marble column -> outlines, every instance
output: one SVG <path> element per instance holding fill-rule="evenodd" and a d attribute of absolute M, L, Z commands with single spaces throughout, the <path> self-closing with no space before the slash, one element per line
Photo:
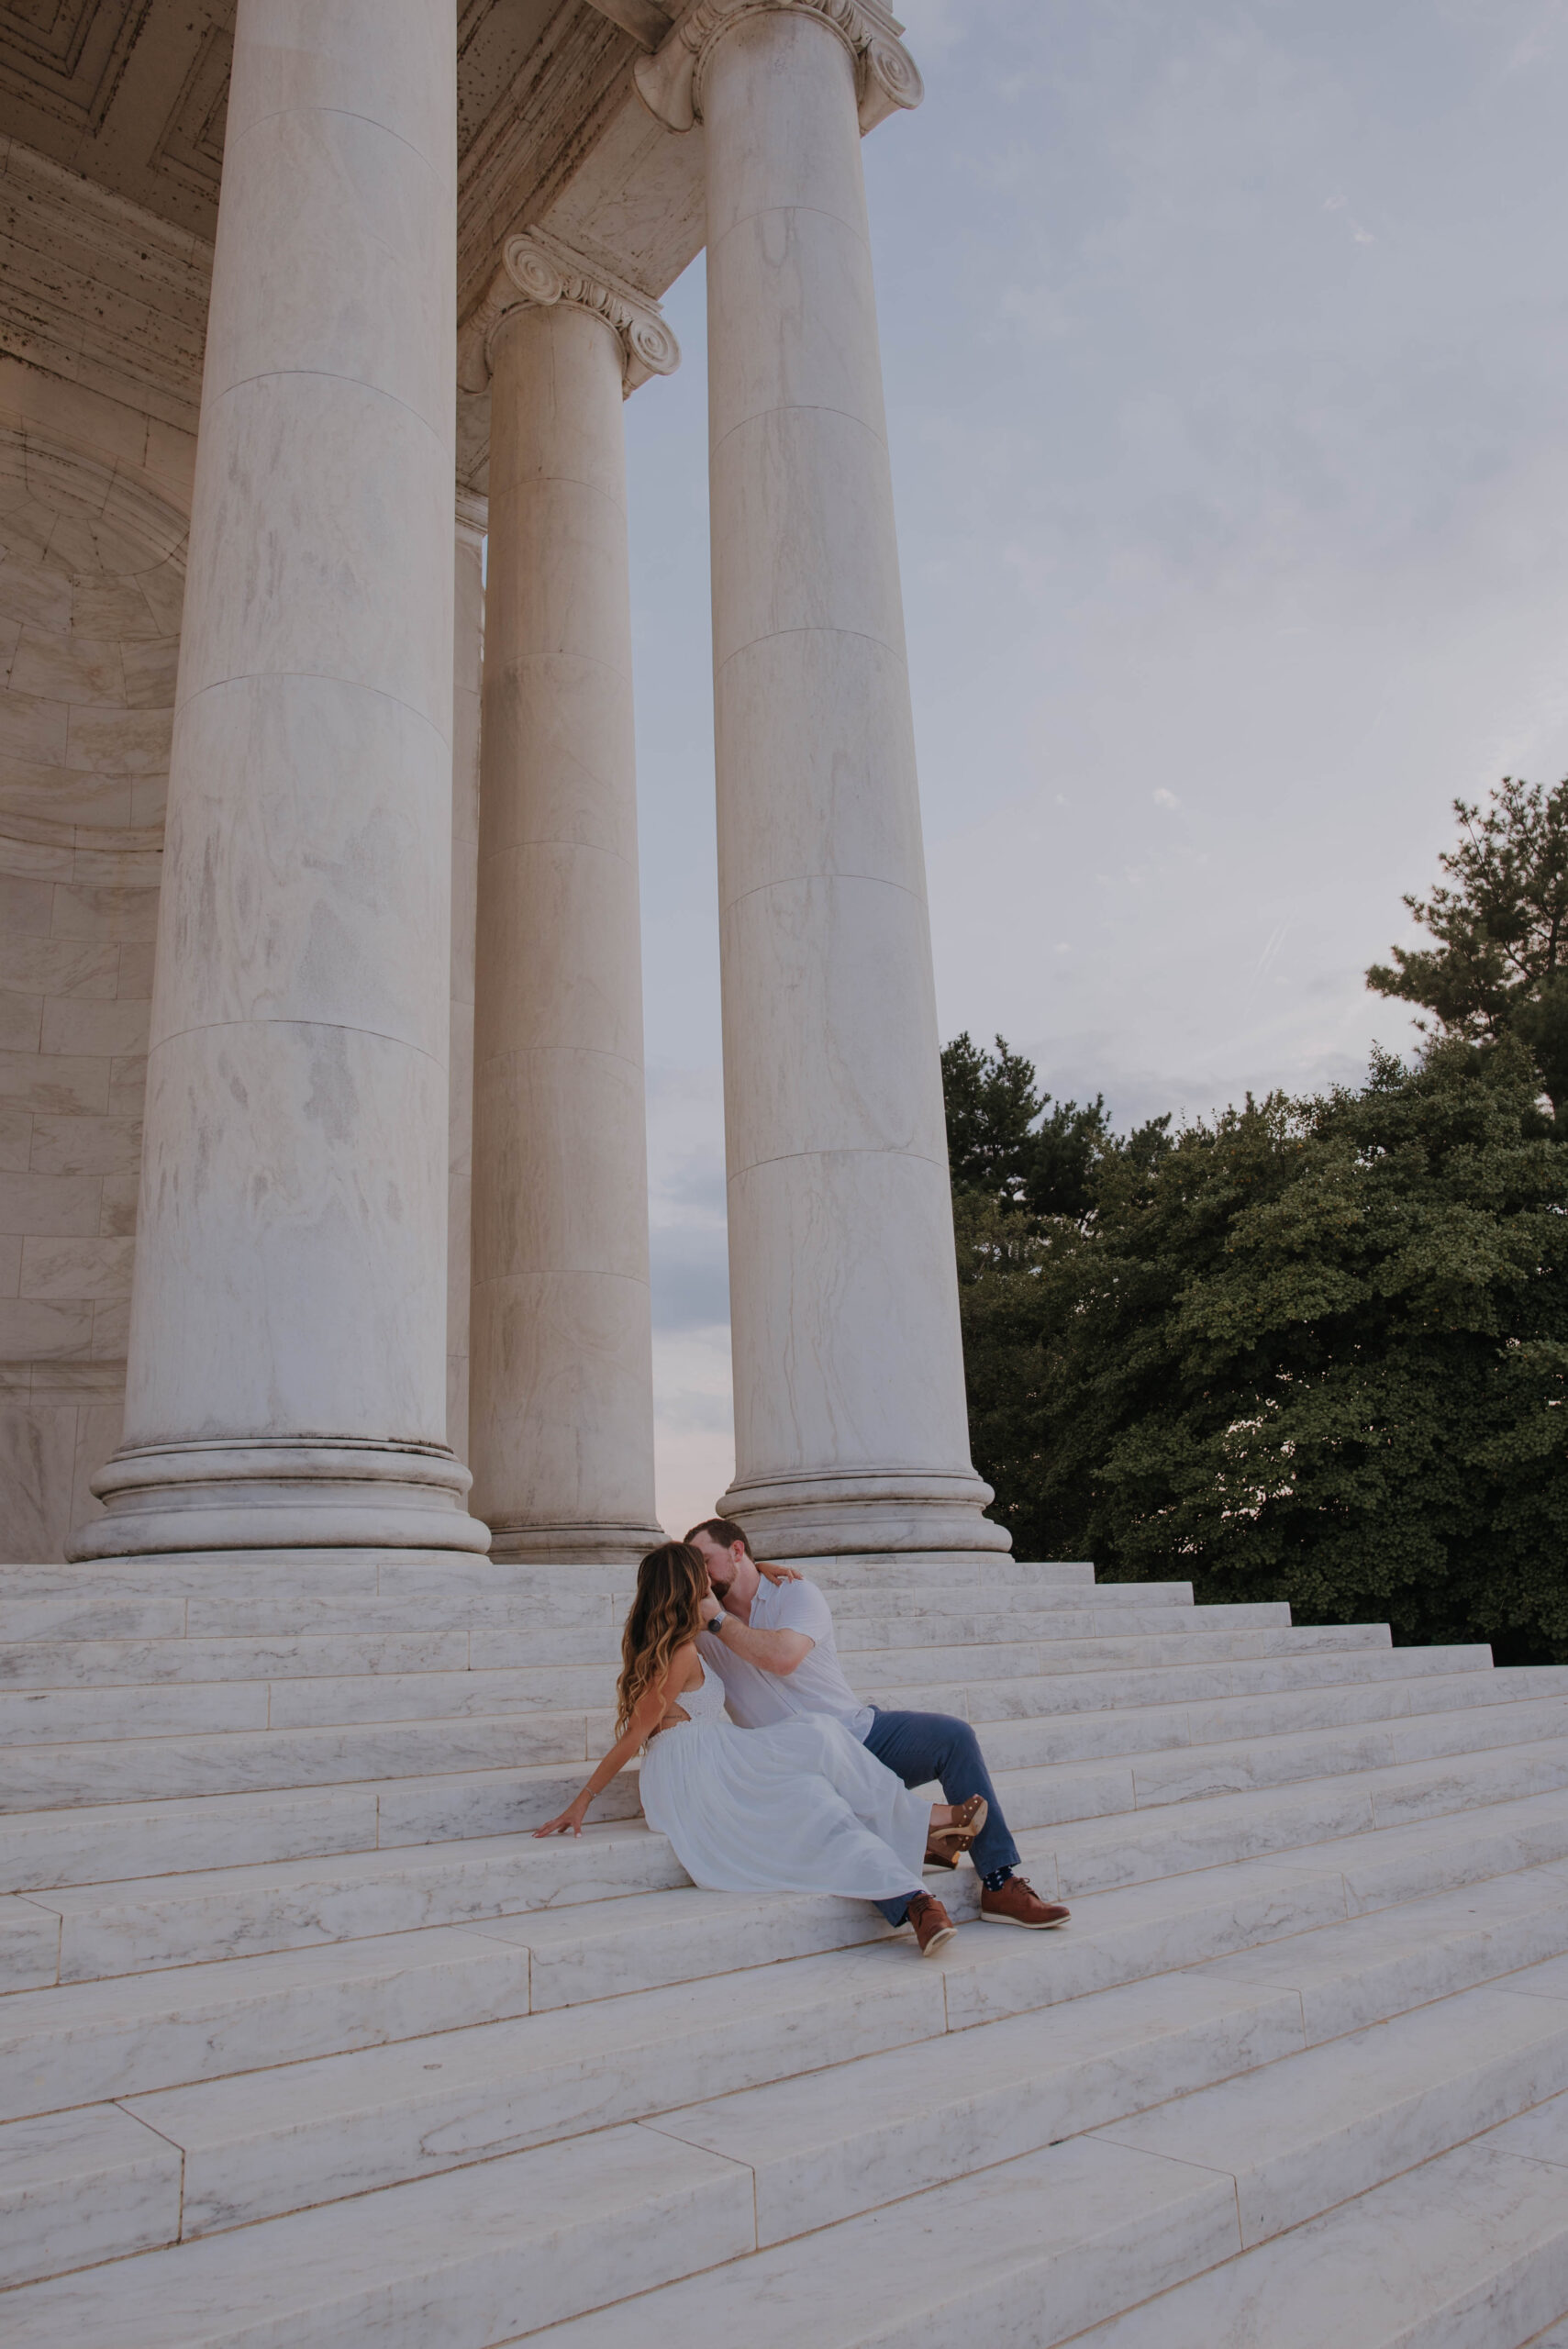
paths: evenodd
<path fill-rule="evenodd" d="M 75 1538 L 77 1557 L 173 1550 L 384 1544 L 474 1552 L 487 1543 L 445 1433 L 452 676 L 456 147 L 454 0 L 239 0 L 206 358 L 157 949 L 124 1443 L 94 1482 L 106 1513 Z"/>
<path fill-rule="evenodd" d="M 656 1542 L 642 1025 L 623 398 L 628 382 L 673 366 L 679 353 L 655 311 L 536 233 L 513 239 L 483 320 L 491 380 L 490 517 L 483 724 L 476 975 L 473 1245 L 470 1422 L 475 1498 L 499 1558 L 624 1563 Z"/>
<path fill-rule="evenodd" d="M 742 1520 L 762 1556 L 1006 1550 L 1009 1536 L 981 1515 L 992 1496 L 970 1462 L 923 852 L 860 139 L 863 128 L 920 97 L 919 79 L 887 13 L 868 0 L 700 0 L 637 76 L 645 101 L 671 128 L 706 127 L 711 494 L 723 1017 L 737 1469 L 720 1508 Z"/>

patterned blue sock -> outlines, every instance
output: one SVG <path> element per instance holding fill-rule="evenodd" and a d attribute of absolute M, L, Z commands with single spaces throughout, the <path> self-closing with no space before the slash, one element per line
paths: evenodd
<path fill-rule="evenodd" d="M 997 1892 L 1012 1876 L 1014 1872 L 1010 1865 L 992 1870 L 983 1876 L 984 1889 L 988 1892 Z"/>

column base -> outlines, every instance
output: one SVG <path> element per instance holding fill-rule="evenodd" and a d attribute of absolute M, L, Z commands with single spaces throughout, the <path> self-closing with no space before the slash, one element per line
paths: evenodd
<path fill-rule="evenodd" d="M 775 1479 L 731 1486 L 715 1513 L 734 1518 L 744 1526 L 756 1555 L 770 1562 L 857 1554 L 927 1553 L 1001 1553 L 1011 1552 L 1011 1533 L 982 1515 L 994 1491 L 976 1475 L 925 1475 L 909 1470 Z"/>
<path fill-rule="evenodd" d="M 123 1451 L 91 1480 L 106 1513 L 72 1533 L 66 1554 L 74 1563 L 195 1551 L 389 1548 L 481 1553 L 489 1549 L 489 1530 L 465 1509 L 470 1474 L 446 1447 L 353 1441 L 297 1441 L 179 1444 Z"/>
<path fill-rule="evenodd" d="M 492 1525 L 490 1553 L 495 1561 L 508 1563 L 535 1561 L 561 1564 L 634 1566 L 651 1550 L 663 1545 L 671 1537 L 657 1525 L 578 1524 L 544 1525 L 532 1523 L 519 1526 Z"/>

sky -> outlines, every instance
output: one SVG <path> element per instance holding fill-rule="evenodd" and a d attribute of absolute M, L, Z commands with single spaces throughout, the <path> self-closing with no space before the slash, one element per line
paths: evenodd
<path fill-rule="evenodd" d="M 1408 1015 L 1364 988 L 1364 967 L 1415 934 L 1400 899 L 1433 880 L 1457 796 L 1479 797 L 1506 773 L 1552 783 L 1568 772 L 1568 0 L 903 0 L 927 100 L 865 143 L 942 1034 L 1006 1035 L 1057 1098 L 1103 1096 L 1118 1125 L 1166 1110 L 1200 1117 L 1251 1090 L 1359 1081 L 1373 1044 L 1408 1046 Z M 659 1503 L 671 1529 L 707 1512 L 731 1474 L 706 536 L 704 287 L 700 260 L 665 299 L 685 360 L 628 403 L 641 829 Z"/>

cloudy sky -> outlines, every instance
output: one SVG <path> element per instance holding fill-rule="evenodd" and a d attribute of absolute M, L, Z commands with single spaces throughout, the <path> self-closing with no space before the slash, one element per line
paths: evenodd
<path fill-rule="evenodd" d="M 1551 782 L 1568 771 L 1568 4 L 1535 0 L 902 0 L 928 99 L 866 144 L 943 1033 L 1006 1034 L 1059 1097 L 1103 1092 L 1118 1121 L 1360 1075 L 1373 1039 L 1398 1047 L 1409 1023 L 1362 985 L 1365 964 L 1408 933 L 1400 895 L 1427 884 L 1451 830 L 1450 803 L 1512 772 Z M 674 1529 L 707 1508 L 730 1474 L 706 549 L 702 265 L 668 297 L 685 365 L 628 404 L 642 833 L 661 1513 Z"/>

